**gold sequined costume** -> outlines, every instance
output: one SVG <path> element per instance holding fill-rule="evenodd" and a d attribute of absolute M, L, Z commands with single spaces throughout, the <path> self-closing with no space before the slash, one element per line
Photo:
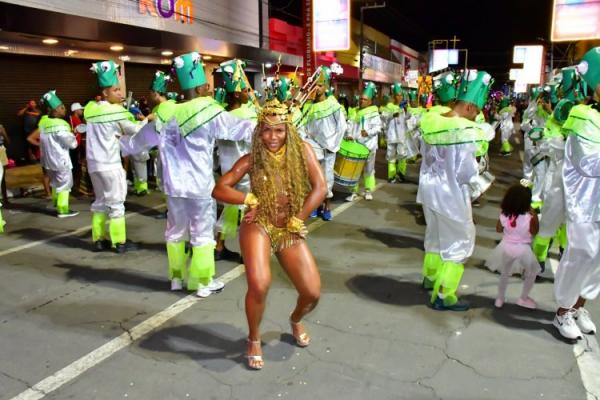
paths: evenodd
<path fill-rule="evenodd" d="M 310 190 L 310 184 L 308 178 L 308 171 L 304 154 L 304 146 L 302 141 L 291 121 L 292 115 L 287 107 L 276 100 L 272 100 L 262 108 L 259 118 L 259 123 L 254 134 L 252 150 L 252 167 L 249 173 L 251 181 L 251 191 L 258 199 L 257 215 L 255 220 L 265 231 L 270 238 L 273 251 L 278 252 L 296 244 L 304 239 L 296 232 L 292 232 L 288 227 L 289 221 L 301 211 L 306 197 Z M 275 154 L 266 148 L 261 139 L 261 130 L 264 123 L 273 125 L 285 123 L 287 132 L 285 145 Z"/>

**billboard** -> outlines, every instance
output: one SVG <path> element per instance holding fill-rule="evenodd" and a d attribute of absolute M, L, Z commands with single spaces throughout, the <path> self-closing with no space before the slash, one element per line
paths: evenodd
<path fill-rule="evenodd" d="M 540 84 L 542 75 L 544 50 L 544 47 L 540 45 L 532 45 L 530 46 L 514 46 L 513 63 L 518 64 L 523 64 L 523 68 L 518 72 L 513 72 L 513 76 L 517 77 L 516 82 L 522 84 Z"/>
<path fill-rule="evenodd" d="M 350 47 L 350 24 L 351 20 L 350 9 L 350 0 L 313 0 L 312 4 L 313 28 L 313 51 L 317 52 L 334 51 L 347 51 Z"/>
<path fill-rule="evenodd" d="M 596 0 L 554 0 L 553 9 L 551 41 L 570 41 L 583 40 L 600 39 L 600 1 Z"/>
<path fill-rule="evenodd" d="M 459 58 L 458 49 L 434 49 L 431 54 L 429 68 L 429 72 L 433 72 L 445 69 L 449 67 L 449 65 L 457 65 Z"/>

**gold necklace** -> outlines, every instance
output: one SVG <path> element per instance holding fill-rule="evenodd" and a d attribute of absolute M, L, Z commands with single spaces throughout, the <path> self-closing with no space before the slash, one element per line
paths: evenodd
<path fill-rule="evenodd" d="M 267 150 L 267 152 L 271 158 L 272 157 L 277 163 L 281 163 L 285 155 L 286 151 L 286 146 L 285 144 L 276 152 L 272 152 Z"/>

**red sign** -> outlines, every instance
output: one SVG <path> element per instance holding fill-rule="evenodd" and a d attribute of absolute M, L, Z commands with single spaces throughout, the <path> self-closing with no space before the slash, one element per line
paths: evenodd
<path fill-rule="evenodd" d="M 313 7 L 312 0 L 304 0 L 303 5 L 304 47 L 304 72 L 306 77 L 312 76 L 315 70 L 315 59 L 313 49 Z"/>

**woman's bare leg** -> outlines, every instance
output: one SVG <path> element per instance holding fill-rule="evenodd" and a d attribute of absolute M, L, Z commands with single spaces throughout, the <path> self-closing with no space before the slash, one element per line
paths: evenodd
<path fill-rule="evenodd" d="M 271 281 L 270 261 L 271 251 L 271 245 L 270 240 L 262 228 L 256 224 L 252 224 L 242 223 L 240 227 L 240 246 L 245 266 L 247 282 L 248 287 L 245 299 L 245 305 L 249 331 L 248 340 L 248 356 L 258 356 L 263 355 L 260 346 L 260 325 L 266 304 L 266 300 Z M 261 368 L 264 363 L 262 360 L 253 359 L 249 357 L 249 363 L 251 368 Z"/>
<path fill-rule="evenodd" d="M 303 317 L 315 308 L 319 300 L 321 286 L 320 277 L 315 260 L 306 243 L 303 241 L 294 246 L 286 249 L 277 254 L 278 260 L 289 277 L 298 292 L 298 297 L 296 306 L 290 317 L 292 323 L 293 335 L 297 340 L 305 333 L 303 325 L 299 324 Z"/>

